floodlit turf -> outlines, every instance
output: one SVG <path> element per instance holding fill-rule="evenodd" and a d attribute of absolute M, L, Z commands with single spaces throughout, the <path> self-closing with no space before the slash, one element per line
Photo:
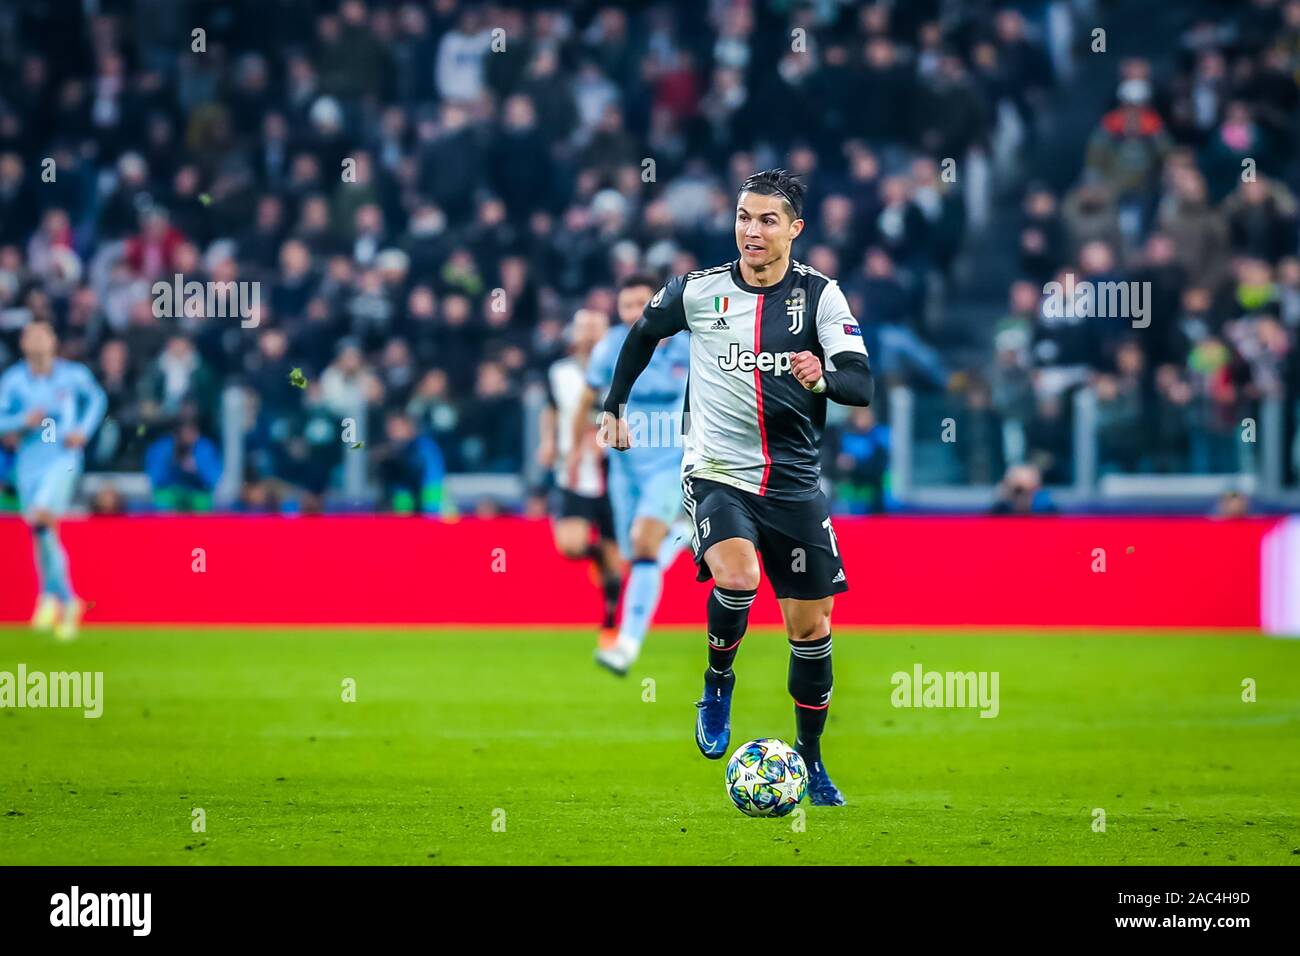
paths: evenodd
<path fill-rule="evenodd" d="M 849 799 L 847 808 L 808 808 L 804 821 L 747 819 L 730 806 L 722 784 L 723 763 L 701 759 L 691 739 L 705 643 L 697 632 L 656 632 L 633 676 L 622 681 L 592 666 L 590 634 L 579 632 L 94 628 L 66 647 L 11 627 L 0 631 L 0 669 L 103 671 L 105 711 L 98 721 L 72 711 L 0 709 L 0 864 L 467 863 L 1300 864 L 1300 643 L 1249 636 L 835 633 L 836 686 L 825 751 L 829 768 Z M 732 743 L 759 736 L 793 737 L 783 637 L 756 630 L 740 650 Z M 890 675 L 919 663 L 928 671 L 999 671 L 1000 714 L 985 720 L 975 710 L 894 708 Z M 1257 703 L 1242 702 L 1242 679 L 1257 681 Z M 341 701 L 344 678 L 356 681 L 356 703 Z M 193 809 L 206 813 L 206 832 L 192 832 Z M 1094 832 L 1094 807 L 1105 810 L 1105 832 Z"/>

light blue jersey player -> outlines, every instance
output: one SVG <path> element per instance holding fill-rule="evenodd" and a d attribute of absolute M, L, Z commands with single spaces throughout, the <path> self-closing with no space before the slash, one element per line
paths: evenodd
<path fill-rule="evenodd" d="M 59 538 L 58 520 L 68 509 L 83 466 L 83 448 L 104 416 L 107 403 L 105 393 L 84 365 L 57 358 L 57 337 L 48 322 L 34 320 L 24 328 L 20 342 L 24 358 L 0 375 L 0 436 L 18 436 L 15 468 L 19 497 L 24 515 L 33 530 L 40 592 L 32 623 L 37 630 L 52 630 L 60 640 L 75 638 L 84 607 L 72 590 L 66 553 Z"/>
<path fill-rule="evenodd" d="M 597 649 L 596 662 L 619 674 L 625 674 L 636 660 L 658 604 L 662 585 L 662 574 L 686 543 L 684 535 L 673 528 L 682 511 L 680 472 L 682 453 L 682 417 L 689 365 L 689 343 L 685 335 L 664 340 L 628 398 L 628 418 L 634 446 L 626 453 L 609 458 L 608 489 L 619 547 L 630 566 L 617 639 L 612 646 Z M 590 414 L 608 389 L 621 348 L 630 326 L 640 319 L 658 284 L 646 276 L 632 276 L 621 282 L 616 303 L 621 323 L 608 332 L 592 353 L 587 368 L 587 393 L 574 426 L 590 428 Z"/>

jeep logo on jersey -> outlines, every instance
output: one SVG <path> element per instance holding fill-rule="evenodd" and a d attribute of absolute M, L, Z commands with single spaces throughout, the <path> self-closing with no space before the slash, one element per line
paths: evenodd
<path fill-rule="evenodd" d="M 741 351 L 738 343 L 732 342 L 726 355 L 720 356 L 718 360 L 720 368 L 725 371 L 739 370 L 743 372 L 750 372 L 756 369 L 762 372 L 773 372 L 777 376 L 789 371 L 791 367 L 793 352 L 788 351 L 776 353 L 766 351 L 758 353 L 749 350 Z"/>
<path fill-rule="evenodd" d="M 790 298 L 785 301 L 787 316 L 790 320 L 788 331 L 793 334 L 798 334 L 802 331 L 806 306 L 806 297 L 804 288 L 795 288 Z"/>
<path fill-rule="evenodd" d="M 726 313 L 729 307 L 729 296 L 715 296 L 713 299 L 715 312 L 720 315 Z"/>

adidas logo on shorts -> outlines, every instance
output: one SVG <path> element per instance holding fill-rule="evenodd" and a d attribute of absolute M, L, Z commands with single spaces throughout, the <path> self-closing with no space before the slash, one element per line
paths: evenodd
<path fill-rule="evenodd" d="M 837 573 L 832 579 L 831 583 L 842 583 L 846 581 L 846 576 L 843 568 L 840 568 Z"/>
<path fill-rule="evenodd" d="M 712 326 L 710 326 L 710 331 L 725 330 L 729 330 L 729 326 L 726 322 L 724 318 L 718 318 Z"/>

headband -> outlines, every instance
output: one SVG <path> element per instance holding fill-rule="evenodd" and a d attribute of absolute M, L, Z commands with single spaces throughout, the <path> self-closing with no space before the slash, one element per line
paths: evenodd
<path fill-rule="evenodd" d="M 787 202 L 791 207 L 795 214 L 795 218 L 801 218 L 801 211 L 798 205 L 785 191 L 775 184 L 770 182 L 755 182 L 753 176 L 742 184 L 742 191 L 752 191 L 752 187 L 760 184 L 773 189 L 779 193 Z"/>

